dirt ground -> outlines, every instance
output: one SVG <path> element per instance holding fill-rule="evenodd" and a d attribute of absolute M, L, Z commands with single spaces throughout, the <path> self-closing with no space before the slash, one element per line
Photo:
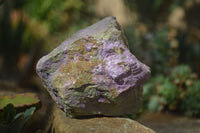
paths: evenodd
<path fill-rule="evenodd" d="M 138 117 L 137 121 L 146 126 L 152 129 L 158 133 L 200 133 L 200 119 L 195 118 L 191 118 L 183 116 L 178 116 L 173 114 L 163 113 L 145 113 L 147 114 L 143 114 L 139 119 Z"/>

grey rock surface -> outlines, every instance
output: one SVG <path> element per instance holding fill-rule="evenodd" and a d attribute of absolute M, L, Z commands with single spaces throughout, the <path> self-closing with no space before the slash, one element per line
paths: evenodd
<path fill-rule="evenodd" d="M 108 17 L 80 31 L 69 37 L 59 46 L 52 51 L 52 52 L 40 59 L 37 65 L 37 73 L 43 81 L 45 86 L 54 100 L 65 113 L 69 116 L 75 117 L 93 115 L 118 116 L 129 114 L 134 114 L 138 112 L 142 104 L 142 87 L 144 82 L 149 78 L 150 72 L 149 67 L 137 60 L 135 56 L 129 51 L 126 39 L 120 26 L 114 17 Z"/>

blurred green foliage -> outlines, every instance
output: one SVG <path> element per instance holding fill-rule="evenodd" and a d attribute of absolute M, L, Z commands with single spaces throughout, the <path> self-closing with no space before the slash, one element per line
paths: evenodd
<path fill-rule="evenodd" d="M 133 27 L 129 27 L 125 28 L 125 35 L 127 36 L 129 44 L 133 44 L 135 45 L 130 45 L 130 49 L 133 54 L 138 58 L 147 64 L 151 67 L 152 74 L 165 73 L 169 72 L 170 69 L 168 64 L 170 59 L 173 55 L 173 50 L 172 52 L 170 46 L 170 42 L 171 41 L 167 40 L 167 35 L 168 29 L 165 27 L 162 28 L 157 30 L 154 32 L 149 32 L 145 34 L 138 34 L 136 30 L 135 31 Z M 158 64 L 160 65 L 155 65 Z"/>
<path fill-rule="evenodd" d="M 143 1 L 135 0 L 126 0 L 124 1 L 131 11 L 138 13 L 138 21 L 135 26 L 131 25 L 125 28 L 125 33 L 130 46 L 131 53 L 151 67 L 152 77 L 148 83 L 144 87 L 144 108 L 145 108 L 151 111 L 169 111 L 182 113 L 191 116 L 200 116 L 199 97 L 200 90 L 199 81 L 196 74 L 200 74 L 200 43 L 199 32 L 200 34 L 199 16 L 195 13 L 199 11 L 200 3 L 198 2 L 186 0 L 170 0 L 166 1 L 162 0 Z M 177 20 L 181 13 L 184 19 Z M 195 73 L 191 73 L 193 69 Z M 173 23 L 178 21 L 180 23 Z M 181 64 L 188 64 L 186 65 L 179 65 Z"/>
<path fill-rule="evenodd" d="M 3 133 L 22 133 L 23 131 L 23 129 L 25 125 L 26 124 L 30 117 L 34 112 L 35 111 L 35 107 L 30 107 L 32 108 L 28 109 L 24 112 L 23 112 L 16 114 L 16 111 L 13 105 L 11 104 L 7 104 L 9 105 L 5 106 L 2 112 L 0 112 L 0 132 Z"/>
<path fill-rule="evenodd" d="M 168 15 L 169 15 L 171 11 L 180 5 L 181 5 L 186 1 L 184 0 L 150 0 L 152 1 L 146 0 L 124 0 L 124 2 L 131 11 L 133 11 L 137 12 L 138 15 L 139 13 L 139 18 L 141 22 L 148 24 L 150 26 L 157 26 L 156 23 L 160 21 L 166 21 L 168 19 Z"/>
<path fill-rule="evenodd" d="M 195 73 L 192 73 L 192 72 L 189 66 L 185 65 L 181 65 L 176 67 L 172 70 L 171 75 L 167 76 L 161 75 L 153 77 L 144 87 L 144 108 L 145 108 L 151 111 L 165 111 L 180 112 L 186 115 L 193 116 L 199 116 L 200 114 L 200 81 Z"/>
<path fill-rule="evenodd" d="M 12 104 L 8 104 L 2 109 L 4 110 L 0 113 L 0 117 L 1 119 L 0 120 L 1 124 L 8 124 L 13 120 L 15 115 L 16 115 L 16 110 L 15 110 L 13 105 Z"/>
<path fill-rule="evenodd" d="M 187 64 L 196 72 L 200 75 L 200 62 L 199 64 L 200 56 L 200 42 L 199 33 L 200 31 L 199 26 L 200 20 L 198 15 L 196 15 L 200 8 L 200 3 L 198 2 L 186 0 L 154 0 L 150 1 L 146 0 L 142 1 L 136 0 L 124 0 L 124 2 L 131 11 L 137 14 L 138 19 L 135 25 L 130 25 L 125 28 L 125 33 L 127 37 L 132 53 L 141 60 L 150 66 L 152 71 L 152 75 L 156 75 L 162 73 L 166 74 L 170 72 L 171 68 L 180 64 Z M 183 18 L 179 20 L 179 18 L 182 13 Z"/>
<path fill-rule="evenodd" d="M 92 23 L 92 19 L 95 19 L 93 10 L 94 6 L 94 2 L 90 0 L 89 1 L 83 0 L 63 0 L 59 1 L 53 0 L 43 1 L 39 0 L 35 0 L 33 1 L 26 2 L 26 3 L 23 10 L 27 13 L 27 30 L 24 36 L 24 44 L 26 44 L 30 45 L 30 41 L 34 38 L 37 39 L 32 42 L 31 43 L 34 44 L 39 40 L 42 39 L 46 45 L 46 50 L 52 50 L 48 47 L 52 48 L 51 45 L 53 45 L 53 48 L 66 38 L 66 34 L 68 36 L 78 30 Z M 52 40 L 56 40 L 60 41 L 55 44 L 52 44 Z"/>
<path fill-rule="evenodd" d="M 58 45 L 68 36 L 78 30 L 86 26 L 91 24 L 95 20 L 94 9 L 94 1 L 90 0 L 62 0 L 58 1 L 54 0 L 30 0 L 32 1 L 21 0 L 17 1 L 11 0 L 7 1 L 4 1 L 0 8 L 0 54 L 2 61 L 0 68 L 1 68 L 0 75 L 0 79 L 14 82 L 21 83 L 25 78 L 26 74 L 33 74 L 34 69 L 33 68 L 38 59 L 41 53 L 43 54 L 50 51 Z M 23 54 L 28 55 L 28 60 L 25 65 L 24 63 L 20 69 L 19 65 L 20 59 Z"/>

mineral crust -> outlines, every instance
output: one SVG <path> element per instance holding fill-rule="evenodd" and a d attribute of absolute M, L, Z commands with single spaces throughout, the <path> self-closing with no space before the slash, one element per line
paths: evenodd
<path fill-rule="evenodd" d="M 111 116 L 120 116 L 128 114 L 135 114 L 140 110 L 142 103 L 142 87 L 144 82 L 149 78 L 150 70 L 146 65 L 137 60 L 137 58 L 129 51 L 126 39 L 120 26 L 114 17 L 108 17 L 80 31 L 69 37 L 60 45 L 47 55 L 40 59 L 37 65 L 37 72 L 51 96 L 59 106 L 68 116 L 77 117 L 98 115 Z"/>

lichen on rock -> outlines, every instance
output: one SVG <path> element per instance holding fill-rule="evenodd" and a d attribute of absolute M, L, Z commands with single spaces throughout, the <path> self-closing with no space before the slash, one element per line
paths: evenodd
<path fill-rule="evenodd" d="M 129 51 L 125 37 L 119 25 L 114 17 L 108 17 L 91 26 L 79 31 L 67 39 L 62 44 L 40 60 L 37 65 L 37 73 L 42 79 L 52 97 L 60 107 L 67 115 L 75 117 L 91 115 L 120 116 L 118 115 L 132 114 L 137 113 L 141 106 L 142 102 L 142 85 L 148 78 L 150 74 L 149 68 L 145 65 L 137 60 L 135 56 Z"/>

